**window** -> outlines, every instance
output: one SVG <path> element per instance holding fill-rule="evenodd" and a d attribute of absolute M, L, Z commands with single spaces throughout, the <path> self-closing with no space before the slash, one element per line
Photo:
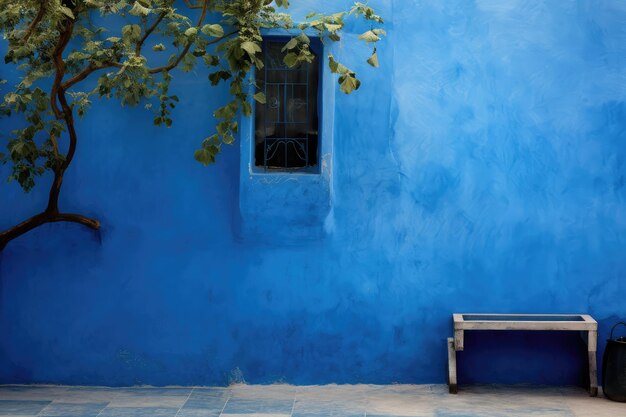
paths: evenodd
<path fill-rule="evenodd" d="M 254 129 L 255 133 L 254 157 L 256 166 L 272 171 L 293 171 L 313 169 L 318 166 L 319 138 L 318 100 L 320 71 L 320 52 L 321 46 L 319 40 L 312 39 L 311 50 L 317 57 L 311 64 L 304 63 L 294 68 L 287 67 L 283 60 L 284 54 L 281 50 L 289 39 L 276 37 L 265 39 L 263 50 L 264 68 L 256 72 L 257 91 L 264 92 L 266 97 L 266 104 L 256 104 L 255 123 Z"/>
<path fill-rule="evenodd" d="M 246 117 L 241 111 L 239 120 L 240 132 L 240 163 L 237 235 L 243 240 L 281 245 L 286 244 L 301 244 L 303 240 L 317 240 L 325 237 L 328 215 L 332 206 L 331 192 L 332 188 L 335 103 L 337 83 L 323 58 L 332 52 L 329 44 L 322 44 L 313 29 L 308 35 L 311 40 L 311 51 L 318 58 L 311 64 L 289 70 L 283 63 L 282 47 L 290 40 L 290 33 L 280 29 L 269 29 L 262 32 L 266 42 L 263 46 L 265 67 L 251 72 L 248 84 L 249 102 L 255 111 L 253 117 Z M 266 104 L 259 103 L 251 97 L 256 92 L 266 93 Z"/>

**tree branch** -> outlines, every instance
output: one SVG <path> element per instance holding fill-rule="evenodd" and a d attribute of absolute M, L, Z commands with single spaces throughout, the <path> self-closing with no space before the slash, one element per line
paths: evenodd
<path fill-rule="evenodd" d="M 77 136 L 74 125 L 73 113 L 66 96 L 66 89 L 62 81 L 65 74 L 65 63 L 63 59 L 63 52 L 71 39 L 74 27 L 74 21 L 69 19 L 64 22 L 65 26 L 60 28 L 59 40 L 53 52 L 53 59 L 56 70 L 55 78 L 52 86 L 50 99 L 53 111 L 56 117 L 65 121 L 70 140 L 69 148 L 62 165 L 53 168 L 54 178 L 49 195 L 48 205 L 45 211 L 32 217 L 0 234 L 0 250 L 4 249 L 8 242 L 45 223 L 64 221 L 78 223 L 96 230 L 100 228 L 99 221 L 78 214 L 68 213 L 60 213 L 58 209 L 58 199 L 65 172 L 72 160 L 76 150 Z M 55 138 L 52 134 L 50 139 L 53 143 L 54 151 L 58 153 L 58 145 Z"/>
<path fill-rule="evenodd" d="M 54 107 L 53 109 L 57 118 L 64 119 L 69 135 L 70 142 L 68 151 L 61 166 L 53 168 L 54 176 L 53 183 L 50 190 L 48 204 L 45 213 L 50 216 L 56 216 L 59 214 L 58 205 L 58 199 L 62 184 L 65 171 L 72 161 L 76 149 L 77 139 L 72 110 L 67 101 L 66 94 L 66 90 L 63 88 L 62 81 L 65 74 L 65 64 L 62 54 L 72 35 L 74 27 L 74 20 L 68 20 L 67 26 L 61 31 L 59 44 L 57 46 L 53 55 L 53 60 L 57 71 L 51 94 L 55 94 L 51 99 Z M 57 99 L 61 106 L 62 112 L 57 105 Z"/>
<path fill-rule="evenodd" d="M 66 91 L 61 85 L 57 92 L 58 99 L 61 105 L 62 111 L 62 118 L 64 119 L 68 132 L 70 141 L 68 151 L 63 162 L 60 167 L 54 169 L 54 180 L 50 190 L 48 204 L 46 212 L 54 215 L 58 215 L 58 200 L 65 172 L 72 161 L 76 150 L 77 142 L 77 136 L 74 124 L 73 112 L 67 101 Z"/>
<path fill-rule="evenodd" d="M 101 224 L 98 220 L 87 217 L 79 214 L 69 213 L 60 213 L 54 218 L 49 221 L 54 222 L 71 222 L 81 224 L 90 228 L 94 230 L 99 230 L 101 225 Z"/>
<path fill-rule="evenodd" d="M 86 78 L 92 73 L 99 70 L 114 67 L 121 68 L 124 66 L 121 62 L 107 61 L 99 65 L 90 64 L 71 78 L 62 84 L 62 88 L 67 90 Z M 189 42 L 185 48 L 173 63 L 164 66 L 148 69 L 148 74 L 156 74 L 165 71 L 169 71 L 177 67 L 188 52 L 193 42 Z M 137 44 L 135 52 L 138 57 L 141 52 L 141 47 L 162 21 L 166 14 L 162 12 L 155 22 L 147 29 L 142 38 Z M 207 46 L 215 44 L 239 32 L 233 31 L 223 36 L 215 39 L 207 43 Z M 209 1 L 206 0 L 204 4 L 205 8 L 196 26 L 199 29 L 205 18 Z"/>
<path fill-rule="evenodd" d="M 187 44 L 181 53 L 175 61 L 168 65 L 148 70 L 149 74 L 153 74 L 165 71 L 169 71 L 174 68 L 177 67 L 188 52 L 193 43 L 190 39 Z M 204 0 L 202 6 L 202 11 L 199 19 L 195 27 L 199 30 L 202 25 L 206 16 L 209 2 L 209 0 Z"/>
<path fill-rule="evenodd" d="M 1 233 L 0 234 L 0 250 L 4 249 L 7 243 L 12 240 L 45 223 L 46 223 L 46 213 L 40 213 L 9 229 Z"/>
<path fill-rule="evenodd" d="M 55 78 L 51 90 L 50 98 L 51 102 L 51 106 L 56 118 L 59 119 L 63 118 L 62 112 L 58 109 L 57 96 L 58 91 L 61 86 L 63 78 L 65 74 L 65 63 L 63 59 L 63 52 L 70 41 L 73 30 L 74 22 L 68 19 L 67 26 L 61 30 L 59 41 L 54 50 L 52 56 L 56 70 Z"/>
<path fill-rule="evenodd" d="M 26 30 L 22 42 L 27 42 L 30 37 L 33 33 L 38 25 L 42 21 L 46 11 L 48 0 L 42 0 L 40 6 L 39 10 L 37 14 Z"/>
<path fill-rule="evenodd" d="M 165 71 L 169 71 L 177 67 L 184 57 L 190 48 L 191 44 L 189 44 L 186 48 L 177 59 L 177 60 L 170 64 L 163 66 L 147 70 L 150 74 L 154 74 Z M 208 46 L 215 44 L 229 37 L 238 33 L 238 31 L 233 31 L 219 38 L 217 38 L 207 43 L 207 47 Z"/>
<path fill-rule="evenodd" d="M 34 216 L 15 226 L 1 233 L 0 234 L 0 251 L 4 249 L 8 242 L 46 223 L 59 222 L 71 222 L 81 224 L 95 230 L 99 230 L 101 226 L 99 220 L 88 218 L 88 217 L 76 214 L 67 214 L 63 213 L 51 214 L 44 212 Z"/>
<path fill-rule="evenodd" d="M 143 36 L 137 43 L 135 52 L 137 56 L 140 56 L 142 47 L 146 40 L 158 26 L 162 21 L 165 18 L 166 14 L 165 12 L 162 12 L 158 17 L 154 23 L 146 30 Z"/>
<path fill-rule="evenodd" d="M 193 9 L 199 9 L 203 6 L 194 3 L 192 0 L 184 0 L 188 8 Z"/>
<path fill-rule="evenodd" d="M 91 63 L 78 73 L 61 85 L 64 90 L 67 90 L 76 84 L 88 77 L 92 73 L 98 70 L 113 67 L 122 68 L 123 64 L 119 62 L 110 61 L 106 61 L 99 65 L 95 65 Z"/>

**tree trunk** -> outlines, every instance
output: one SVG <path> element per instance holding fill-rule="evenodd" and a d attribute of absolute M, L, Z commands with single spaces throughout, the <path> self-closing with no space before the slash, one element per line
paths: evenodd
<path fill-rule="evenodd" d="M 59 41 L 53 53 L 53 58 L 57 71 L 50 98 L 53 111 L 58 119 L 63 119 L 66 125 L 69 137 L 69 148 L 64 161 L 54 169 L 54 179 L 50 189 L 47 208 L 42 212 L 5 231 L 0 234 L 0 252 L 12 240 L 46 223 L 59 222 L 72 222 L 81 224 L 96 230 L 100 229 L 100 221 L 77 214 L 60 213 L 58 206 L 58 200 L 62 185 L 65 172 L 71 163 L 76 150 L 77 140 L 72 109 L 67 102 L 66 91 L 62 84 L 65 73 L 65 64 L 63 60 L 63 52 L 70 40 L 73 31 L 74 21 L 67 19 L 66 26 L 61 29 Z M 60 110 L 57 104 L 61 104 Z"/>

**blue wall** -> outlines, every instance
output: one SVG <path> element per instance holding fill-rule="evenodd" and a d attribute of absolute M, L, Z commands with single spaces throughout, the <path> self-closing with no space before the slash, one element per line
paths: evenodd
<path fill-rule="evenodd" d="M 445 382 L 445 338 L 451 334 L 451 312 L 590 312 L 600 323 L 600 351 L 610 324 L 626 316 L 626 187 L 626 3 L 621 0 L 589 1 L 482 0 L 468 1 L 374 1 L 388 21 L 389 39 L 380 47 L 381 70 L 368 70 L 351 34 L 336 51 L 360 73 L 365 83 L 356 95 L 336 97 L 335 124 L 327 215 L 308 224 L 295 215 L 299 239 L 272 239 L 272 232 L 285 226 L 274 216 L 257 223 L 268 239 L 246 233 L 248 211 L 240 212 L 240 145 L 225 150 L 217 165 L 205 169 L 192 160 L 193 150 L 212 125 L 210 110 L 226 98 L 224 90 L 208 88 L 204 74 L 176 76 L 174 89 L 187 99 L 175 110 L 177 122 L 171 130 L 153 128 L 142 109 L 121 109 L 114 103 L 99 103 L 80 124 L 81 143 L 61 196 L 62 208 L 99 217 L 104 225 L 100 234 L 69 224 L 47 225 L 11 243 L 0 255 L 0 383 L 41 382 L 102 385 L 163 384 L 203 385 L 242 380 L 254 383 L 280 381 L 302 384 L 334 382 Z M 541 336 L 521 334 L 494 334 L 490 340 L 467 335 L 466 350 L 460 356 L 460 382 L 503 382 L 580 383 L 584 377 L 584 347 L 576 335 L 551 334 Z M 43 208 L 50 178 L 45 178 L 34 192 L 24 195 L 15 184 L 0 183 L 0 228 L 5 228 Z M 335 11 L 337 1 L 296 2 L 306 12 L 312 3 Z M 267 191 L 284 198 L 285 183 L 277 182 Z M 0 65 L 4 77 L 10 68 Z"/>

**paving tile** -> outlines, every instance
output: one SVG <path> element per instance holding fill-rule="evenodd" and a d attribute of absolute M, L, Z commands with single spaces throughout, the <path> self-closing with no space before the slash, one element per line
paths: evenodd
<path fill-rule="evenodd" d="M 626 403 L 614 402 L 600 396 L 598 397 L 590 397 L 582 388 L 578 393 L 578 395 L 574 394 L 567 395 L 563 398 L 565 403 L 576 417 L 618 417 L 626 416 Z"/>
<path fill-rule="evenodd" d="M 510 417 L 501 410 L 462 410 L 451 410 L 439 409 L 434 412 L 433 416 L 436 417 Z"/>
<path fill-rule="evenodd" d="M 572 411 L 568 409 L 556 409 L 536 407 L 525 407 L 514 410 L 505 410 L 508 416 L 515 417 L 575 417 Z"/>
<path fill-rule="evenodd" d="M 99 403 L 87 403 L 83 402 L 79 403 L 56 402 L 56 401 L 47 406 L 40 414 L 42 416 L 69 417 L 97 417 L 98 415 L 108 404 L 107 402 Z"/>
<path fill-rule="evenodd" d="M 37 414 L 49 404 L 50 404 L 50 401 L 43 401 L 21 400 L 0 400 L 0 416 L 17 416 L 32 415 Z"/>
<path fill-rule="evenodd" d="M 286 414 L 266 413 L 255 413 L 233 414 L 228 414 L 224 413 L 220 415 L 222 416 L 220 417 L 289 417 L 290 415 L 291 414 Z"/>
<path fill-rule="evenodd" d="M 362 412 L 357 412 L 349 411 L 334 409 L 327 409 L 316 412 L 304 411 L 294 411 L 291 417 L 364 417 L 366 413 Z"/>
<path fill-rule="evenodd" d="M 243 385 L 239 384 L 231 387 L 231 395 L 233 398 L 252 399 L 288 400 L 293 401 L 299 388 L 295 386 L 282 384 L 266 385 Z"/>
<path fill-rule="evenodd" d="M 383 417 L 429 417 L 433 416 L 434 412 L 433 407 L 427 406 L 429 407 L 396 407 L 391 410 L 366 410 L 366 416 Z"/>
<path fill-rule="evenodd" d="M 373 416 L 415 417 L 431 417 L 433 414 L 433 407 L 435 402 L 439 400 L 442 395 L 440 391 L 437 387 L 427 386 L 405 386 L 393 385 L 387 386 L 379 387 L 369 393 L 366 403 L 366 416 Z"/>
<path fill-rule="evenodd" d="M 293 416 L 296 417 L 328 416 L 347 417 L 358 416 L 363 417 L 365 413 L 365 408 L 360 404 L 350 401 L 343 402 L 338 400 L 326 401 L 320 399 L 315 400 L 297 400 L 294 405 Z"/>
<path fill-rule="evenodd" d="M 206 399 L 208 398 L 200 399 L 195 399 L 191 398 L 183 405 L 182 409 L 203 409 L 218 410 L 222 410 L 226 404 L 228 400 L 227 398 L 222 398 Z"/>
<path fill-rule="evenodd" d="M 154 396 L 177 397 L 188 397 L 194 388 L 188 387 L 162 388 L 148 387 L 132 387 L 130 388 L 126 388 L 112 389 L 116 392 L 134 396 Z"/>
<path fill-rule="evenodd" d="M 315 415 L 319 417 L 324 415 L 341 417 L 364 416 L 368 400 L 375 396 L 379 387 L 368 385 L 327 385 L 325 386 L 312 386 L 299 388 L 296 395 L 296 401 L 294 405 L 294 416 L 302 416 Z"/>
<path fill-rule="evenodd" d="M 458 395 L 449 395 L 445 385 L 336 385 L 297 387 L 286 385 L 254 386 L 239 385 L 226 388 L 205 387 L 201 388 L 152 388 L 148 387 L 126 388 L 37 386 L 8 386 L 0 386 L 0 417 L 273 417 L 290 417 L 293 409 L 293 417 L 531 417 L 626 417 L 626 404 L 612 402 L 602 398 L 590 398 L 584 389 L 577 387 L 494 386 L 462 386 Z"/>
<path fill-rule="evenodd" d="M 447 409 L 443 408 L 434 410 L 434 417 L 574 417 L 574 414 L 569 410 L 565 409 L 551 408 L 535 407 L 531 406 L 514 409 L 500 408 L 491 406 L 490 408 L 486 407 L 478 408 L 469 407 L 465 410 L 455 409 Z"/>
<path fill-rule="evenodd" d="M 222 416 L 221 409 L 215 410 L 217 409 L 193 408 L 184 408 L 178 411 L 177 417 L 218 417 Z"/>
<path fill-rule="evenodd" d="M 225 389 L 195 388 L 185 403 L 183 408 L 218 408 L 222 409 L 231 396 L 231 392 Z"/>
<path fill-rule="evenodd" d="M 98 387 L 70 387 L 64 392 L 59 394 L 55 399 L 62 402 L 81 403 L 96 403 L 109 402 L 114 398 L 118 396 L 124 396 L 123 392 L 116 388 Z"/>
<path fill-rule="evenodd" d="M 185 403 L 192 392 L 192 388 L 145 388 L 131 388 L 115 389 L 111 394 L 110 407 L 140 407 L 173 408 L 181 408 Z"/>
<path fill-rule="evenodd" d="M 45 401 L 51 401 L 57 398 L 59 398 L 67 392 L 68 387 L 57 386 L 37 385 L 21 386 L 23 385 L 4 385 L 0 387 L 0 400 L 22 400 Z"/>
<path fill-rule="evenodd" d="M 229 398 L 232 394 L 232 390 L 228 388 L 213 387 L 209 387 L 205 388 L 199 387 L 201 388 L 194 388 L 191 394 L 190 398 L 196 399 L 213 398 Z"/>
<path fill-rule="evenodd" d="M 416 417 L 419 415 L 415 414 L 375 414 L 365 413 L 365 417 Z M 431 416 L 432 414 L 433 413 L 429 413 L 426 415 Z"/>
<path fill-rule="evenodd" d="M 230 390 L 217 388 L 195 388 L 179 412 L 178 417 L 217 417 L 220 415 L 231 395 Z"/>
<path fill-rule="evenodd" d="M 179 409 L 170 407 L 108 407 L 101 411 L 98 417 L 176 417 Z"/>
<path fill-rule="evenodd" d="M 288 400 L 279 400 L 263 398 L 259 399 L 236 398 L 232 397 L 226 404 L 222 415 L 246 415 L 250 414 L 269 415 L 274 415 L 287 416 L 291 415 L 294 403 L 294 399 Z"/>

